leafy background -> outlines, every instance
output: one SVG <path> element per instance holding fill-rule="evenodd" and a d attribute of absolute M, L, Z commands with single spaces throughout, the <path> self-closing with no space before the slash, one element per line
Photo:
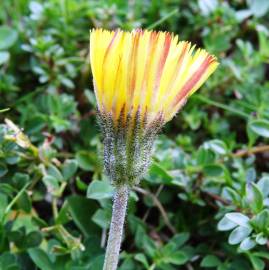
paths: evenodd
<path fill-rule="evenodd" d="M 89 29 L 95 27 L 114 29 L 118 27 L 129 30 L 138 27 L 176 32 L 182 40 L 187 39 L 205 48 L 219 58 L 221 65 L 201 90 L 192 97 L 182 111 L 164 129 L 155 146 L 156 150 L 151 168 L 141 185 L 133 190 L 129 205 L 120 270 L 144 269 L 166 270 L 181 269 L 256 270 L 269 269 L 269 147 L 268 143 L 269 131 L 269 27 L 269 0 L 195 0 L 191 1 L 183 0 L 116 0 L 112 1 L 62 0 L 33 1 L 27 0 L 2 0 L 0 4 L 0 241 L 0 269 L 10 270 L 25 269 L 57 270 L 64 269 L 70 270 L 102 269 L 105 241 L 111 213 L 111 198 L 113 190 L 103 173 L 101 156 L 102 145 L 95 117 L 95 106 L 88 53 Z"/>

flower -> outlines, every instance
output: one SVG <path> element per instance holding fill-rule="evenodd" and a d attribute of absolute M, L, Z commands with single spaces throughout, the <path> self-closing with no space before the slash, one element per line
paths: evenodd
<path fill-rule="evenodd" d="M 120 30 L 113 31 L 109 31 L 101 29 L 91 30 L 90 41 L 90 56 L 96 96 L 99 110 L 102 112 L 111 114 L 116 122 L 120 115 L 123 111 L 125 118 L 129 113 L 133 119 L 138 109 L 141 115 L 148 114 L 148 122 L 152 121 L 162 113 L 165 123 L 172 118 L 185 102 L 187 98 L 197 90 L 215 70 L 218 65 L 215 57 L 208 54 L 205 50 L 199 49 L 195 51 L 195 47 L 190 42 L 184 41 L 179 41 L 178 36 L 166 32 L 162 32 L 135 30 L 131 32 L 124 32 Z"/>
<path fill-rule="evenodd" d="M 128 181 L 131 185 L 139 179 L 149 164 L 154 139 L 159 129 L 176 114 L 185 103 L 188 97 L 196 91 L 216 69 L 218 65 L 216 58 L 202 49 L 197 49 L 188 41 L 179 41 L 178 36 L 167 32 L 145 31 L 138 29 L 131 32 L 125 32 L 121 30 L 111 31 L 100 29 L 90 31 L 90 58 L 92 70 L 95 94 L 97 99 L 100 125 L 103 133 L 105 150 L 104 159 L 106 171 L 114 181 Z M 125 180 L 117 178 L 130 178 Z"/>

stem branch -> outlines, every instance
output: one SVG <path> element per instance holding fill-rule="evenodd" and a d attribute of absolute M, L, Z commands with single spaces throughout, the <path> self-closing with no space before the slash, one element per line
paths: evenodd
<path fill-rule="evenodd" d="M 166 212 L 164 208 L 156 196 L 150 192 L 146 190 L 139 187 L 134 187 L 133 190 L 146 196 L 150 196 L 152 199 L 155 205 L 159 210 L 163 218 L 163 220 L 166 225 L 173 234 L 175 234 L 177 232 L 175 228 L 170 222 Z"/>
<path fill-rule="evenodd" d="M 235 154 L 234 152 L 233 157 L 239 157 L 248 156 L 252 154 L 256 154 L 264 152 L 269 152 L 269 145 L 259 145 L 261 146 L 257 146 L 250 149 L 246 149 L 238 150 Z"/>
<path fill-rule="evenodd" d="M 119 257 L 120 249 L 122 238 L 124 224 L 126 212 L 128 200 L 129 190 L 127 185 L 118 186 L 115 190 L 114 198 L 113 201 L 113 205 L 112 216 L 109 234 L 107 245 L 104 265 L 103 270 L 116 270 L 117 268 Z"/>

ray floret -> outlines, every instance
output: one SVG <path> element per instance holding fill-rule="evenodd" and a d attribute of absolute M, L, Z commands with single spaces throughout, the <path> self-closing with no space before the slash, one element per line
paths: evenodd
<path fill-rule="evenodd" d="M 167 32 L 143 31 L 139 29 L 131 32 L 125 32 L 121 30 L 111 31 L 100 29 L 91 30 L 90 37 L 90 56 L 95 89 L 99 111 L 111 115 L 115 123 L 122 117 L 126 122 L 128 116 L 134 119 L 138 109 L 142 117 L 147 113 L 147 126 L 162 114 L 164 123 L 170 120 L 186 102 L 187 98 L 197 90 L 215 70 L 218 65 L 216 58 L 202 49 L 195 49 L 196 46 L 187 41 L 179 41 L 178 36 Z"/>

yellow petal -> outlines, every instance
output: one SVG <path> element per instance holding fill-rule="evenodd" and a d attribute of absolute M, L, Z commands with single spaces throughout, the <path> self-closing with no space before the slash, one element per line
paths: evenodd
<path fill-rule="evenodd" d="M 191 43 L 184 41 L 179 41 L 179 37 L 166 32 L 144 31 L 140 29 L 129 32 L 124 32 L 120 30 L 110 31 L 100 29 L 90 31 L 90 56 L 96 96 L 99 110 L 113 116 L 115 123 L 122 112 L 126 118 L 128 114 L 130 118 L 134 118 L 138 109 L 143 118 L 147 114 L 147 121 L 152 122 L 156 117 L 163 116 L 165 121 L 170 120 L 176 113 L 189 96 L 195 92 L 207 79 L 215 70 L 218 65 L 216 58 L 208 54 L 205 50 L 197 49 Z"/>

